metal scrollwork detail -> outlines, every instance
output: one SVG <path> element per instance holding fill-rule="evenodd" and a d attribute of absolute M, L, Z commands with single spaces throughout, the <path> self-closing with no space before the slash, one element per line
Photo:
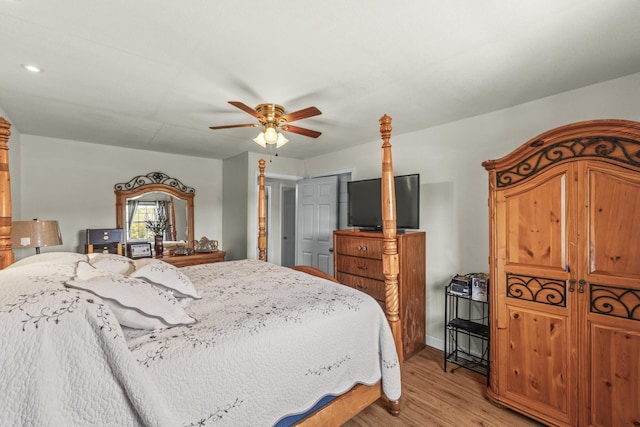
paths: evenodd
<path fill-rule="evenodd" d="M 631 139 L 600 136 L 576 138 L 555 143 L 536 152 L 520 163 L 508 169 L 497 172 L 497 187 L 506 187 L 522 181 L 544 169 L 559 162 L 575 158 L 583 158 L 587 157 L 611 159 L 635 166 L 640 166 L 640 142 Z"/>
<path fill-rule="evenodd" d="M 119 183 L 114 186 L 114 190 L 132 190 L 145 185 L 154 184 L 163 184 L 175 188 L 184 193 L 195 193 L 195 189 L 184 185 L 181 181 L 176 178 L 169 177 L 168 175 L 161 172 L 151 172 L 145 175 L 140 175 L 133 178 L 125 183 Z"/>
<path fill-rule="evenodd" d="M 595 284 L 591 284 L 590 289 L 590 311 L 594 313 L 624 318 L 632 320 L 640 321 L 640 290 L 621 288 Z"/>
<path fill-rule="evenodd" d="M 506 288 L 508 297 L 557 306 L 566 307 L 566 285 L 564 281 L 553 280 L 544 278 L 523 276 L 517 275 L 507 274 Z"/>

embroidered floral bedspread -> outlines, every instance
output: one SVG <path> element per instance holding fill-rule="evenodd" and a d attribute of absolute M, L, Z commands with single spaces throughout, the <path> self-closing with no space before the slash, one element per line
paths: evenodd
<path fill-rule="evenodd" d="M 71 425 L 270 426 L 285 416 L 306 411 L 327 394 L 341 394 L 357 383 L 373 384 L 382 377 L 384 393 L 393 401 L 400 396 L 400 371 L 392 336 L 382 310 L 374 300 L 358 291 L 295 271 L 259 261 L 245 260 L 187 267 L 183 269 L 197 288 L 203 299 L 190 302 L 186 311 L 198 321 L 192 325 L 154 331 L 122 330 L 102 300 L 84 292 L 67 289 L 61 284 L 75 274 L 69 264 L 41 263 L 0 271 L 0 325 L 3 335 L 0 353 L 2 418 L 7 425 Z"/>
<path fill-rule="evenodd" d="M 60 263 L 43 254 L 42 258 L 47 260 L 0 271 L 0 327 L 2 331 L 0 353 L 0 426 L 120 426 L 143 425 L 174 426 L 181 425 L 181 421 L 171 412 L 157 386 L 128 350 L 122 330 L 107 305 L 103 301 L 84 292 L 65 288 L 63 283 L 75 275 L 75 262 L 72 256 L 63 256 Z"/>

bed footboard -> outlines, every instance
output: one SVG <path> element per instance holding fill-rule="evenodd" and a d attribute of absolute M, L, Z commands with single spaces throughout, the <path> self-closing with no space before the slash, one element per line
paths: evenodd
<path fill-rule="evenodd" d="M 379 382 L 374 385 L 370 386 L 359 384 L 346 393 L 337 397 L 328 405 L 319 409 L 294 425 L 297 427 L 319 427 L 341 425 L 375 402 L 379 400 L 387 406 L 387 410 L 396 417 L 400 414 L 399 401 L 391 402 L 386 399 L 382 393 L 381 383 Z"/>
<path fill-rule="evenodd" d="M 316 268 L 309 266 L 301 265 L 297 265 L 290 268 L 292 268 L 292 269 L 303 272 L 308 274 L 326 279 L 332 281 L 336 283 L 341 283 L 333 277 Z"/>

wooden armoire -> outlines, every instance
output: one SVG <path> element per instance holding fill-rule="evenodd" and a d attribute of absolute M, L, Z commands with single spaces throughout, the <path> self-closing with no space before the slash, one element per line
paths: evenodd
<path fill-rule="evenodd" d="M 622 120 L 595 120 L 567 125 L 541 134 L 503 158 L 482 163 L 489 173 L 490 241 L 490 294 L 491 319 L 489 399 L 551 425 L 572 426 L 640 426 L 640 123 Z"/>

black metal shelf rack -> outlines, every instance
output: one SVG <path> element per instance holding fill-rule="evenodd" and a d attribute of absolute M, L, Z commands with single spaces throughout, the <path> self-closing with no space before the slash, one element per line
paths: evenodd
<path fill-rule="evenodd" d="M 489 372 L 489 306 L 488 301 L 475 300 L 465 293 L 452 292 L 450 284 L 446 288 L 445 320 L 444 369 L 446 373 L 448 362 L 456 365 L 455 369 L 462 367 L 479 373 L 488 376 Z"/>

